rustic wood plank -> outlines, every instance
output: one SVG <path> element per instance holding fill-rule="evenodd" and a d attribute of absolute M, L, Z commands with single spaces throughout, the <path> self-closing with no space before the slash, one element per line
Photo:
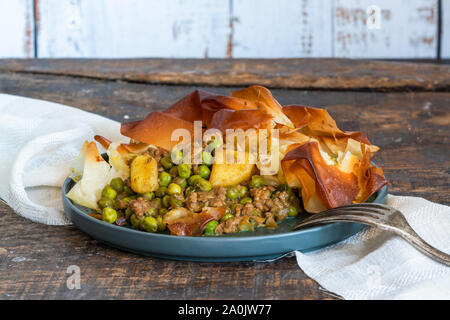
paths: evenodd
<path fill-rule="evenodd" d="M 376 1 L 370 0 L 335 0 L 334 35 L 334 57 L 370 58 L 437 58 L 437 0 L 403 0 L 399 1 L 381 0 Z M 367 12 L 369 6 L 376 6 L 375 11 L 371 9 Z M 369 19 L 369 28 L 366 24 Z M 372 17 L 376 17 L 374 21 Z"/>
<path fill-rule="evenodd" d="M 50 0 L 41 0 L 37 3 L 39 15 L 38 48 L 38 57 L 101 57 L 105 58 L 146 57 L 226 57 L 228 35 L 230 31 L 229 24 L 229 1 L 212 2 L 207 0 L 180 0 L 160 1 L 132 0 L 124 2 L 120 0 L 75 1 L 65 0 L 56 1 Z"/>
<path fill-rule="evenodd" d="M 32 298 L 59 299 L 125 298 L 138 299 L 195 299 L 199 298 L 248 299 L 303 299 L 336 298 L 331 294 L 323 291 L 299 269 L 294 259 L 288 258 L 272 263 L 189 263 L 142 257 L 113 249 L 97 242 L 73 227 L 54 227 L 33 223 L 15 214 L 5 204 L 0 204 L 0 297 L 4 299 L 28 299 Z M 450 183 L 450 149 L 449 145 L 450 112 L 448 108 L 450 101 L 450 92 L 395 92 L 391 93 L 367 92 L 284 90 L 276 89 L 272 91 L 282 104 L 301 103 L 316 106 L 326 106 L 341 127 L 348 130 L 363 129 L 372 141 L 382 148 L 374 160 L 382 166 L 390 183 L 390 191 L 395 194 L 422 196 L 433 201 L 449 204 L 448 190 Z M 150 111 L 164 109 L 179 98 L 197 88 L 193 86 L 164 86 L 49 75 L 0 72 L 0 92 L 20 95 L 63 103 L 122 121 L 126 114 L 132 120 L 144 117 Z M 81 290 L 67 290 L 67 267 L 71 265 L 78 265 L 81 270 Z M 229 93 L 233 88 L 201 88 L 220 93 Z"/>
<path fill-rule="evenodd" d="M 97 242 L 74 227 L 55 227 L 32 223 L 17 215 L 4 205 L 0 203 L 0 281 L 0 299 L 179 299 L 296 299 L 300 298 L 333 299 L 333 295 L 320 290 L 316 283 L 304 275 L 299 268 L 294 258 L 287 258 L 271 263 L 244 262 L 220 263 L 205 263 L 173 261 L 141 256 L 120 251 Z M 72 265 L 79 265 L 81 273 L 81 290 L 69 290 L 66 285 L 68 276 L 67 268 Z"/>
<path fill-rule="evenodd" d="M 113 59 L 109 60 L 87 59 L 50 59 L 28 60 L 6 60 L 0 60 L 0 71 L 6 71 L 63 75 L 134 82 L 185 85 L 232 86 L 242 86 L 258 84 L 273 88 L 319 89 L 336 90 L 363 90 L 396 91 L 406 90 L 421 91 L 450 91 L 450 65 L 441 65 L 422 63 L 413 63 L 342 59 L 272 59 L 268 60 L 242 59 L 225 60 L 215 59 L 202 60 L 198 59 Z"/>
<path fill-rule="evenodd" d="M 444 59 L 450 59 L 450 1 L 442 1 L 441 4 L 442 26 L 441 24 L 441 58 Z"/>
<path fill-rule="evenodd" d="M 0 37 L 1 41 L 0 50 L 0 58 L 14 57 L 19 58 L 27 58 L 34 57 L 34 32 L 33 9 L 33 0 L 17 0 L 15 1 L 0 1 Z"/>
<path fill-rule="evenodd" d="M 239 58 L 250 58 L 254 57 L 263 58 L 315 57 L 332 57 L 332 0 L 317 0 L 313 1 L 303 0 L 294 2 L 287 0 L 276 1 L 268 0 L 251 0 L 249 1 L 233 1 L 232 13 L 233 21 L 232 57 Z"/>

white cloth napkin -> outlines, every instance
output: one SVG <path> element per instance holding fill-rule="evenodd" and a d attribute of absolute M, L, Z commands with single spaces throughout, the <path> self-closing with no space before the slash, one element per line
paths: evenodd
<path fill-rule="evenodd" d="M 84 140 L 93 140 L 94 134 L 99 134 L 116 141 L 125 140 L 120 134 L 120 126 L 118 122 L 74 108 L 44 101 L 9 95 L 0 94 L 0 178 L 0 198 L 4 201 L 19 214 L 35 222 L 53 225 L 64 225 L 70 223 L 62 210 L 61 187 L 64 180 L 68 175 L 70 166 L 79 152 Z"/>
<path fill-rule="evenodd" d="M 0 197 L 19 214 L 35 222 L 56 225 L 62 225 L 70 223 L 62 211 L 61 191 L 60 187 L 68 174 L 70 166 L 85 140 L 92 140 L 96 133 L 117 141 L 126 139 L 119 134 L 119 123 L 81 110 L 53 103 L 8 95 L 0 94 L 0 175 L 2 179 L 0 185 Z M 297 261 L 303 271 L 325 288 L 348 299 L 450 299 L 450 268 L 435 262 L 424 256 L 405 242 L 392 234 L 371 228 L 363 231 L 345 241 L 318 251 L 304 254 L 296 252 Z M 388 204 L 401 210 L 418 233 L 429 243 L 446 252 L 450 252 L 450 208 L 421 198 L 393 196 L 389 195 Z"/>
<path fill-rule="evenodd" d="M 415 249 L 399 237 L 388 232 L 373 228 L 368 228 L 351 237 L 339 243 L 320 250 L 304 254 L 296 252 L 297 262 L 301 269 L 310 277 L 318 282 L 322 287 L 347 299 L 450 299 L 450 268 L 432 260 Z M 414 230 L 427 242 L 446 253 L 450 253 L 450 207 L 428 201 L 422 198 L 388 195 L 388 205 L 398 209 L 403 213 Z"/>

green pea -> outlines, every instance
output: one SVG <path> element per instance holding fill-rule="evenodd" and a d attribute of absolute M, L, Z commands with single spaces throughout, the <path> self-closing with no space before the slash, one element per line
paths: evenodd
<path fill-rule="evenodd" d="M 173 167 L 173 164 L 170 157 L 163 157 L 160 162 L 163 167 L 167 170 L 168 170 Z"/>
<path fill-rule="evenodd" d="M 248 204 L 246 203 L 251 203 L 253 202 L 252 198 L 248 197 L 243 197 L 245 198 L 241 199 L 239 203 L 243 205 Z"/>
<path fill-rule="evenodd" d="M 261 176 L 257 175 L 253 175 L 255 176 L 252 176 L 249 186 L 251 188 L 258 188 L 263 186 L 264 184 L 264 182 Z"/>
<path fill-rule="evenodd" d="M 169 211 L 165 208 L 161 208 L 160 210 L 159 208 L 159 215 L 163 216 L 163 215 L 167 213 Z"/>
<path fill-rule="evenodd" d="M 178 175 L 183 178 L 188 179 L 190 177 L 191 173 L 191 166 L 189 164 L 185 164 L 183 163 L 178 166 Z"/>
<path fill-rule="evenodd" d="M 178 185 L 182 188 L 186 188 L 187 184 L 187 180 L 184 178 L 180 177 L 176 177 L 173 181 L 173 183 L 176 183 Z"/>
<path fill-rule="evenodd" d="M 117 195 L 117 191 L 115 190 L 110 186 L 106 186 L 103 190 L 102 193 L 102 197 L 107 198 L 113 200 L 115 199 Z"/>
<path fill-rule="evenodd" d="M 120 200 L 117 199 L 115 200 L 114 200 L 112 205 L 110 207 L 115 209 L 116 210 L 121 210 L 120 206 L 118 201 Z"/>
<path fill-rule="evenodd" d="M 102 214 L 102 220 L 108 223 L 112 223 L 111 224 L 115 222 L 117 218 L 117 211 L 111 208 L 107 207 L 103 209 Z"/>
<path fill-rule="evenodd" d="M 130 201 L 135 199 L 135 197 L 131 196 L 129 196 L 122 199 L 122 201 L 126 203 L 129 203 Z"/>
<path fill-rule="evenodd" d="M 130 221 L 132 226 L 137 229 L 140 225 L 142 221 L 142 219 L 138 219 L 135 214 L 132 214 L 130 217 Z"/>
<path fill-rule="evenodd" d="M 167 187 L 171 181 L 172 179 L 171 175 L 168 173 L 164 171 L 162 171 L 159 175 L 159 182 L 160 186 Z"/>
<path fill-rule="evenodd" d="M 157 220 L 153 217 L 149 216 L 150 217 L 145 217 L 142 223 L 142 226 L 145 231 L 153 233 L 157 231 L 158 229 L 158 224 Z"/>
<path fill-rule="evenodd" d="M 171 159 L 173 163 L 177 164 L 181 163 L 181 162 L 183 158 L 183 152 L 180 150 L 172 150 L 171 155 Z"/>
<path fill-rule="evenodd" d="M 162 206 L 166 208 L 168 208 L 170 205 L 170 197 L 171 199 L 170 195 L 165 195 L 162 199 Z"/>
<path fill-rule="evenodd" d="M 168 193 L 168 188 L 166 187 L 159 187 L 155 192 L 156 197 L 162 198 L 162 197 Z"/>
<path fill-rule="evenodd" d="M 172 178 L 174 178 L 178 176 L 178 166 L 176 166 L 172 167 L 169 171 L 169 175 L 170 174 Z"/>
<path fill-rule="evenodd" d="M 133 213 L 133 212 L 130 207 L 127 207 L 125 211 L 125 215 L 126 219 L 129 219 Z"/>
<path fill-rule="evenodd" d="M 145 214 L 147 216 L 154 216 L 156 215 L 156 211 L 155 208 L 152 207 L 151 206 Z"/>
<path fill-rule="evenodd" d="M 188 184 L 191 186 L 196 186 L 196 185 L 198 182 L 202 177 L 199 175 L 192 175 L 188 180 Z"/>
<path fill-rule="evenodd" d="M 210 152 L 204 151 L 202 153 L 202 160 L 203 164 L 204 164 L 208 166 L 212 165 L 213 162 L 213 158 Z"/>
<path fill-rule="evenodd" d="M 167 224 L 163 223 L 163 219 L 162 216 L 158 215 L 156 218 L 158 227 L 158 231 L 162 232 L 163 231 L 166 229 L 166 225 Z"/>
<path fill-rule="evenodd" d="M 142 195 L 145 199 L 146 199 L 150 201 L 151 200 L 155 197 L 155 196 L 154 192 L 148 192 Z"/>
<path fill-rule="evenodd" d="M 239 193 L 239 197 L 241 198 L 245 197 L 248 193 L 248 188 L 245 186 L 240 186 Z"/>
<path fill-rule="evenodd" d="M 199 174 L 202 178 L 207 179 L 209 179 L 210 173 L 210 169 L 205 165 L 200 165 L 199 168 Z"/>
<path fill-rule="evenodd" d="M 168 193 L 171 195 L 176 194 L 180 194 L 182 191 L 182 189 L 178 184 L 174 183 L 170 183 L 168 187 Z"/>
<path fill-rule="evenodd" d="M 108 207 L 112 207 L 114 202 L 113 200 L 106 198 L 101 198 L 98 202 L 99 207 L 102 209 Z"/>
<path fill-rule="evenodd" d="M 239 196 L 239 190 L 234 186 L 232 186 L 227 189 L 226 195 L 229 200 L 234 200 L 238 198 Z"/>
<path fill-rule="evenodd" d="M 201 189 L 199 190 L 206 191 L 206 192 L 211 190 L 212 188 L 210 182 L 202 178 L 197 182 L 197 186 Z"/>
<path fill-rule="evenodd" d="M 172 206 L 179 207 L 183 206 L 183 201 L 174 197 L 175 196 L 171 196 L 170 199 L 170 203 Z"/>
<path fill-rule="evenodd" d="M 213 231 L 207 230 L 209 231 L 204 231 L 203 235 L 208 236 L 215 236 L 215 232 Z"/>
<path fill-rule="evenodd" d="M 298 215 L 298 211 L 295 206 L 291 206 L 289 207 L 288 216 L 293 217 L 297 216 Z"/>
<path fill-rule="evenodd" d="M 218 224 L 219 224 L 218 221 L 214 220 L 210 220 L 206 225 L 204 231 L 205 234 L 210 235 L 214 235 L 214 231 Z"/>
<path fill-rule="evenodd" d="M 223 222 L 228 220 L 229 219 L 234 217 L 235 216 L 231 213 L 226 213 L 221 217 L 221 221 Z"/>
<path fill-rule="evenodd" d="M 135 194 L 134 193 L 133 190 L 129 187 L 130 186 L 124 185 L 123 191 L 126 195 L 130 196 Z"/>
<path fill-rule="evenodd" d="M 124 184 L 123 180 L 119 177 L 118 177 L 111 180 L 110 185 L 117 193 L 122 193 L 125 185 Z"/>

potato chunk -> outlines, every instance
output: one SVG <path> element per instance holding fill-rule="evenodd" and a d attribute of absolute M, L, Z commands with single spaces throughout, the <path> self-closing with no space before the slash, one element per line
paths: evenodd
<path fill-rule="evenodd" d="M 156 160 L 148 155 L 138 155 L 132 162 L 130 167 L 130 171 L 131 189 L 138 193 L 144 193 L 154 191 L 158 188 L 158 175 L 157 164 Z"/>
<path fill-rule="evenodd" d="M 250 157 L 248 153 L 245 153 L 245 163 L 241 164 L 237 163 L 232 164 L 220 163 L 213 163 L 210 178 L 210 182 L 213 187 L 223 186 L 224 187 L 238 184 L 246 180 L 250 179 L 252 173 L 256 165 L 249 160 Z"/>

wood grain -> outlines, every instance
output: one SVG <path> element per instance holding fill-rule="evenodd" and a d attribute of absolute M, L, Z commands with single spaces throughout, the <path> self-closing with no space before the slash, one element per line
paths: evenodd
<path fill-rule="evenodd" d="M 301 272 L 294 258 L 287 258 L 271 263 L 244 262 L 222 263 L 206 263 L 180 262 L 139 256 L 114 249 L 97 242 L 74 227 L 55 227 L 33 224 L 15 214 L 4 205 L 0 204 L 0 220 L 2 228 L 0 255 L 0 299 L 188 299 L 259 299 L 334 298 L 333 294 L 327 294 Z M 81 290 L 67 290 L 66 282 L 68 277 L 67 268 L 72 265 L 79 265 L 81 273 Z"/>
<path fill-rule="evenodd" d="M 437 0 L 402 0 L 398 1 L 384 0 L 335 0 L 334 17 L 334 57 L 370 58 L 437 58 L 437 35 L 438 21 Z"/>
<path fill-rule="evenodd" d="M 422 63 L 391 62 L 364 60 L 340 59 L 272 59 L 268 60 L 250 59 L 235 59 L 231 60 L 211 59 L 204 60 L 198 59 L 113 59 L 109 60 L 89 59 L 65 59 L 9 60 L 0 60 L 0 71 L 62 75 L 131 82 L 179 85 L 236 86 L 242 86 L 258 84 L 273 88 L 337 90 L 414 91 L 450 91 L 450 65 L 442 65 Z"/>
<path fill-rule="evenodd" d="M 139 256 L 110 248 L 92 239 L 74 227 L 55 227 L 32 223 L 15 214 L 5 204 L 0 204 L 0 298 L 9 299 L 202 299 L 334 299 L 339 297 L 322 289 L 299 269 L 294 258 L 286 258 L 270 263 L 243 262 L 225 263 L 201 263 L 179 262 Z M 372 92 L 284 89 L 273 89 L 273 95 L 283 104 L 299 103 L 315 106 L 326 106 L 341 128 L 348 130 L 363 129 L 374 144 L 380 145 L 381 150 L 373 160 L 382 166 L 389 181 L 390 193 L 419 196 L 441 203 L 450 204 L 448 193 L 450 182 L 450 128 L 450 92 Z M 129 121 L 141 118 L 153 110 L 162 110 L 199 86 L 172 86 L 88 78 L 59 75 L 0 71 L 0 92 L 20 95 L 66 104 L 122 121 L 126 115 Z M 68 290 L 66 284 L 69 275 L 65 272 L 70 265 L 79 265 L 81 272 L 81 290 Z M 214 87 L 199 87 L 218 93 L 226 94 L 235 88 Z M 47 65 L 48 61 L 34 62 L 34 67 Z M 126 69 L 131 63 L 123 62 L 122 68 Z"/>
<path fill-rule="evenodd" d="M 33 8 L 33 0 L 16 0 L 14 1 L 0 1 L 0 37 L 1 41 L 0 46 L 0 58 L 14 57 L 17 58 L 27 58 L 34 57 L 34 31 Z"/>
<path fill-rule="evenodd" d="M 207 0 L 172 0 L 164 1 L 130 0 L 125 1 L 117 0 L 75 1 L 67 0 L 39 0 L 38 5 L 39 16 L 38 45 L 38 57 L 86 57 L 109 58 L 144 57 L 212 57 L 221 58 L 226 57 L 228 36 L 230 32 L 229 23 L 229 1 L 212 2 Z"/>
<path fill-rule="evenodd" d="M 317 0 L 313 1 L 305 0 L 297 1 L 281 0 L 277 1 L 267 0 L 250 0 L 246 1 L 233 1 L 232 13 L 233 19 L 233 37 L 232 58 L 250 58 L 254 57 L 263 58 L 315 57 L 333 57 L 332 44 L 333 39 L 331 14 L 333 0 Z"/>

